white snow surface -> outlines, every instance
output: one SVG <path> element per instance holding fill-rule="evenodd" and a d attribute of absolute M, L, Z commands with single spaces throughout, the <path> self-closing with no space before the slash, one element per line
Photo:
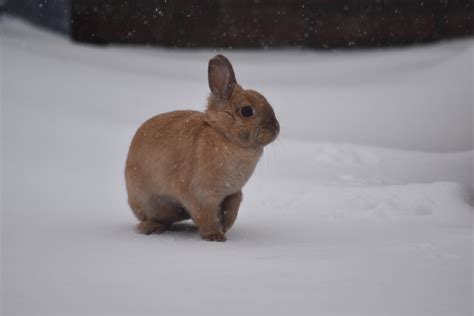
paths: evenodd
<path fill-rule="evenodd" d="M 273 105 L 281 124 L 281 137 L 268 148 L 246 187 L 238 219 L 224 243 L 202 241 L 191 223 L 186 222 L 161 235 L 144 236 L 133 232 L 136 221 L 127 205 L 123 173 L 129 143 L 138 125 L 155 114 L 180 109 L 204 109 L 207 93 L 207 62 L 217 51 L 81 45 L 37 29 L 18 20 L 2 18 L 0 26 L 2 208 L 1 213 L 2 311 L 4 315 L 161 315 L 178 314 L 237 315 L 473 315 L 473 229 L 472 223 L 473 154 L 473 40 L 463 40 L 412 48 L 335 52 L 289 49 L 266 51 L 223 51 L 233 62 L 238 82 L 263 93 Z"/>

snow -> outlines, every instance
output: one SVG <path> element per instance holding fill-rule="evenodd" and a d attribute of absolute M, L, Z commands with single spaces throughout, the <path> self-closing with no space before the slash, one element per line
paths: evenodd
<path fill-rule="evenodd" d="M 325 53 L 308 50 L 224 51 L 235 66 L 237 81 L 268 96 L 281 123 L 281 137 L 268 148 L 244 191 L 244 200 L 238 218 L 225 243 L 203 242 L 190 222 L 181 224 L 163 235 L 144 236 L 134 233 L 135 220 L 126 202 L 123 172 L 129 142 L 139 124 L 154 114 L 179 109 L 203 109 L 208 91 L 206 73 L 207 61 L 216 51 L 79 45 L 16 20 L 3 18 L 0 22 L 1 41 L 2 197 L 2 312 L 6 315 L 39 315 L 252 314 L 285 315 L 313 314 L 334 315 L 471 315 L 473 311 L 473 272 L 472 171 L 474 165 L 472 75 L 473 40 L 464 40 L 413 48 Z"/>

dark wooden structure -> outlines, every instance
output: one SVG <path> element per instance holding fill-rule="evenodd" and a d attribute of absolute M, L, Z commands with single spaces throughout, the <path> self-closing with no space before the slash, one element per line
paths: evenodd
<path fill-rule="evenodd" d="M 448 38 L 470 36 L 474 34 L 474 0 L 348 0 L 344 1 L 330 0 L 286 1 L 276 0 L 122 0 L 73 0 L 72 9 L 72 38 L 78 41 L 96 43 L 129 43 L 158 45 L 174 47 L 234 47 L 302 46 L 320 48 L 389 46 L 432 41 Z"/>

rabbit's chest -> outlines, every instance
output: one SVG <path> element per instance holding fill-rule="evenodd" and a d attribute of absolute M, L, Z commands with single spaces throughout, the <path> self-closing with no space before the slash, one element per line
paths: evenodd
<path fill-rule="evenodd" d="M 258 152 L 244 153 L 239 152 L 239 153 L 226 158 L 221 170 L 222 172 L 220 177 L 220 181 L 223 185 L 223 189 L 228 193 L 233 193 L 241 189 L 249 179 L 253 173 L 259 159 L 262 154 Z"/>

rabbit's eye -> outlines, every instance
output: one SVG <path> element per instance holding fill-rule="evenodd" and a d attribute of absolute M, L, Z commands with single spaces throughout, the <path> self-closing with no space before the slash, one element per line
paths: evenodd
<path fill-rule="evenodd" d="M 245 106 L 240 109 L 241 116 L 242 115 L 244 117 L 250 117 L 254 115 L 254 109 L 250 106 Z"/>

